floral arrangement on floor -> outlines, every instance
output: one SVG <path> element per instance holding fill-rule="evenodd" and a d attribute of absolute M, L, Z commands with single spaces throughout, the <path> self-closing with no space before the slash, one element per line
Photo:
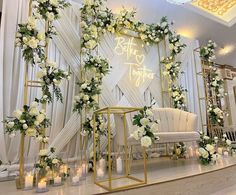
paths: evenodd
<path fill-rule="evenodd" d="M 44 63 L 40 65 L 41 69 L 41 70 L 37 72 L 37 77 L 40 81 L 42 86 L 42 98 L 39 100 L 41 103 L 52 102 L 53 98 L 53 96 L 49 89 L 51 85 L 52 87 L 53 93 L 55 94 L 56 98 L 62 102 L 63 102 L 63 98 L 59 86 L 61 83 L 63 79 L 69 80 L 70 78 L 71 73 L 67 71 L 64 71 L 58 68 L 57 67 L 56 63 L 51 61 L 47 61 L 45 65 Z"/>
<path fill-rule="evenodd" d="M 226 134 L 224 133 L 220 143 L 219 145 L 223 147 L 229 152 L 231 153 L 233 148 L 232 145 L 232 141 L 228 138 Z"/>
<path fill-rule="evenodd" d="M 209 40 L 207 46 L 200 47 L 200 57 L 204 60 L 210 62 L 211 62 L 216 58 L 215 55 L 215 49 L 217 46 L 217 44 L 211 40 Z"/>
<path fill-rule="evenodd" d="M 6 133 L 10 134 L 11 137 L 15 137 L 14 136 L 17 131 L 31 137 L 35 137 L 41 134 L 41 129 L 46 128 L 51 125 L 50 124 L 49 119 L 47 118 L 44 110 L 39 110 L 38 107 L 38 103 L 36 102 L 32 102 L 30 106 L 24 105 L 22 109 L 18 109 L 13 112 L 13 117 L 9 117 L 9 118 L 3 121 L 5 125 L 6 129 Z"/>
<path fill-rule="evenodd" d="M 36 17 L 32 16 L 30 18 L 29 16 L 27 23 L 20 24 L 18 25 L 18 29 L 16 34 L 16 38 L 15 42 L 17 46 L 22 48 L 23 56 L 24 60 L 28 63 L 30 63 L 33 65 L 41 61 L 44 61 L 45 57 L 44 51 L 45 39 L 45 32 L 39 32 L 37 29 L 38 20 Z"/>
<path fill-rule="evenodd" d="M 221 110 L 218 106 L 214 105 L 209 102 L 208 105 L 207 111 L 209 119 L 210 119 L 212 124 L 217 125 L 223 126 L 221 125 L 223 125 L 224 111 Z"/>
<path fill-rule="evenodd" d="M 151 107 L 146 107 L 146 106 L 141 110 L 140 110 L 138 114 L 136 114 L 133 118 L 133 125 L 137 126 L 139 128 L 133 132 L 132 137 L 137 140 L 140 140 L 141 144 L 142 147 L 146 147 L 146 148 L 150 147 L 155 140 L 159 140 L 159 138 L 156 133 L 157 133 L 158 129 L 158 121 L 153 119 L 153 114 L 151 110 Z"/>
<path fill-rule="evenodd" d="M 55 171 L 59 169 L 64 163 L 63 163 L 62 159 L 54 155 L 55 149 L 56 148 L 50 148 L 50 150 L 46 149 L 44 149 L 40 150 L 39 155 L 40 158 L 38 162 L 34 165 L 37 171 L 41 177 L 46 177 L 47 174 L 51 172 L 48 171 Z"/>
<path fill-rule="evenodd" d="M 175 143 L 172 151 L 172 159 L 177 160 L 179 158 L 185 158 L 186 156 L 186 151 L 187 153 L 186 146 L 184 143 L 185 142 L 178 142 L 180 143 Z"/>
<path fill-rule="evenodd" d="M 185 93 L 188 91 L 181 86 L 175 85 L 177 86 L 173 85 L 172 84 L 171 90 L 172 94 L 171 92 L 171 99 L 172 97 L 174 107 L 176 108 L 185 110 L 186 108 L 186 98 L 184 94 Z"/>
<path fill-rule="evenodd" d="M 200 139 L 198 143 L 199 147 L 198 151 L 199 153 L 199 159 L 202 164 L 205 165 L 210 164 L 208 163 L 216 161 L 217 156 L 218 156 L 215 149 L 216 142 L 215 144 L 215 139 L 210 138 L 209 136 L 205 135 L 205 134 L 206 133 L 200 132 Z"/>

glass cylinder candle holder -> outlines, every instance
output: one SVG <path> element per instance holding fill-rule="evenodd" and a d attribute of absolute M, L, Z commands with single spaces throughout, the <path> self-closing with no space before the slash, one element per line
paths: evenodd
<path fill-rule="evenodd" d="M 46 182 L 48 181 L 47 178 L 47 173 L 48 173 L 47 169 L 42 168 L 38 170 L 36 174 L 36 192 L 39 193 L 43 193 L 49 191 L 47 187 L 48 183 Z"/>
<path fill-rule="evenodd" d="M 76 186 L 80 184 L 80 182 L 82 174 L 82 168 L 81 170 L 80 166 L 76 166 L 73 172 L 73 174 L 71 174 L 71 182 L 72 186 Z"/>
<path fill-rule="evenodd" d="M 43 178 L 37 182 L 37 184 L 36 188 L 37 186 L 36 191 L 38 193 L 43 193 L 49 191 L 47 187 L 47 183 L 46 179 Z"/>
<path fill-rule="evenodd" d="M 28 172 L 27 174 L 26 172 L 24 186 L 24 190 L 32 190 L 33 188 L 34 177 L 32 173 L 33 172 Z"/>
<path fill-rule="evenodd" d="M 88 169 L 88 165 L 86 161 L 83 161 L 81 165 L 81 180 L 85 180 L 87 175 Z"/>
<path fill-rule="evenodd" d="M 53 170 L 53 186 L 59 186 L 63 185 L 63 174 L 60 173 L 60 167 L 54 167 Z"/>
<path fill-rule="evenodd" d="M 96 174 L 98 179 L 103 179 L 105 175 L 105 171 L 103 166 L 99 165 L 98 165 L 96 169 L 97 173 Z"/>
<path fill-rule="evenodd" d="M 123 170 L 123 165 L 122 158 L 119 156 L 116 160 L 116 170 L 118 174 L 121 174 Z"/>

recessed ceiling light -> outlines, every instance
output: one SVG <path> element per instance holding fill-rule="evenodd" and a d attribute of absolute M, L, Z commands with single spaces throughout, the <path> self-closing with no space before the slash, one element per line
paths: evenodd
<path fill-rule="evenodd" d="M 220 54 L 218 55 L 227 55 L 227 54 L 232 52 L 234 50 L 234 46 L 232 45 L 227 45 L 225 46 L 220 48 L 218 53 Z"/>

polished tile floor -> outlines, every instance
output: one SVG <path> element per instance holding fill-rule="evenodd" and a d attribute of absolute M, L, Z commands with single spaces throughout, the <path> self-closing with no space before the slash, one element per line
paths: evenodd
<path fill-rule="evenodd" d="M 148 160 L 148 184 L 158 183 L 160 182 L 172 180 L 189 176 L 199 174 L 216 170 L 232 165 L 236 164 L 236 157 L 230 157 L 218 160 L 218 162 L 214 165 L 202 166 L 198 163 L 196 159 L 187 159 L 171 160 L 168 158 L 162 158 L 152 159 Z M 75 195 L 73 194 L 80 195 L 88 195 L 96 193 L 100 193 L 105 192 L 105 190 L 93 184 L 92 175 L 90 172 L 85 182 L 84 180 L 80 186 L 70 186 L 69 182 L 59 187 L 50 187 L 49 192 L 43 193 L 46 195 Z M 0 182 L 0 195 L 16 195 L 14 194 L 22 195 L 26 195 L 35 194 L 35 189 L 30 191 L 16 190 L 14 181 L 10 181 L 6 182 Z M 143 173 L 142 169 L 141 162 L 137 161 L 134 165 L 132 169 L 133 175 L 141 179 L 143 177 Z M 236 185 L 222 191 L 213 195 L 236 195 Z M 116 183 L 118 186 L 124 182 L 127 184 L 130 181 L 121 181 Z"/>

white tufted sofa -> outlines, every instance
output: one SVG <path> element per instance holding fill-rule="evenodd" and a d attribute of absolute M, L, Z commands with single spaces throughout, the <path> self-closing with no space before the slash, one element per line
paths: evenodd
<path fill-rule="evenodd" d="M 156 108 L 152 110 L 155 119 L 160 120 L 159 122 L 157 135 L 160 137 L 160 140 L 155 143 L 173 143 L 182 141 L 183 142 L 191 142 L 199 140 L 199 134 L 197 131 L 197 115 L 192 113 L 172 108 Z M 124 132 L 123 117 L 120 115 L 115 115 L 114 117 L 116 129 L 116 141 L 119 146 L 124 146 Z M 127 133 L 126 137 L 128 137 L 128 145 L 140 145 L 140 142 L 135 140 L 131 135 L 132 133 L 137 127 L 132 125 L 132 116 L 127 117 Z"/>

